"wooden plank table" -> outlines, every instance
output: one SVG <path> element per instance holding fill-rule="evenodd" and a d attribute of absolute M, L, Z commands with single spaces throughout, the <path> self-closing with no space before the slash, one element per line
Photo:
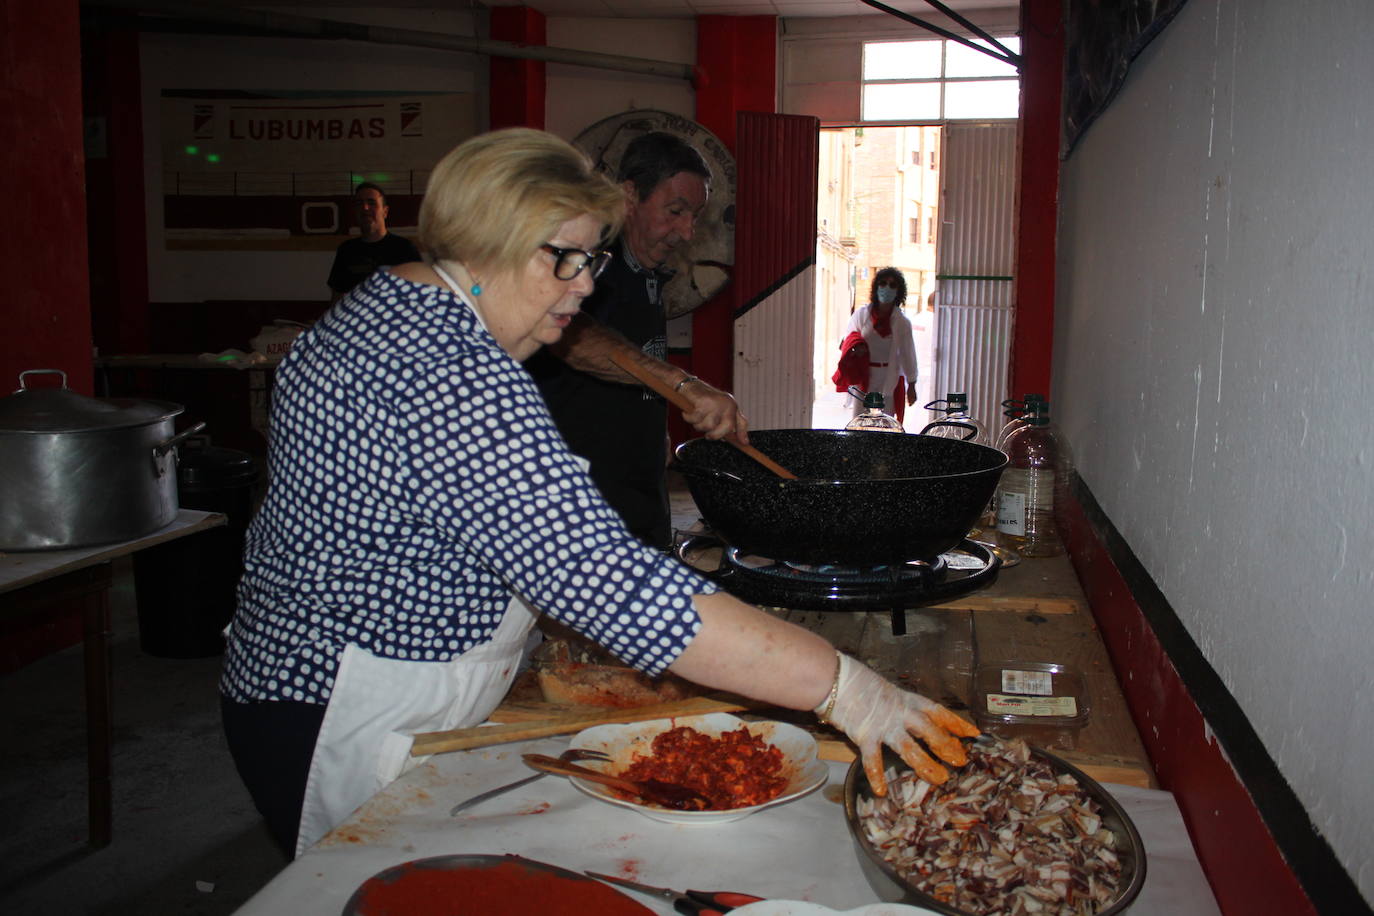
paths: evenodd
<path fill-rule="evenodd" d="M 980 666 L 1016 668 L 1017 663 L 1057 663 L 1082 674 L 1089 707 L 1088 722 L 1080 727 L 1052 727 L 978 723 L 986 730 L 1005 737 L 1021 737 L 1058 754 L 1100 780 L 1156 788 L 1157 783 L 1094 622 L 1066 556 L 1025 561 L 1000 573 L 994 585 L 946 604 L 905 611 L 906 635 L 894 636 L 891 611 L 844 613 L 772 609 L 774 613 L 822 635 L 891 680 L 972 717 L 976 702 L 975 676 Z"/>
<path fill-rule="evenodd" d="M 1154 774 L 1069 561 L 1063 556 L 1025 561 L 1001 573 L 993 585 L 943 605 L 905 611 L 906 633 L 894 636 L 891 612 L 816 612 L 772 608 L 767 610 L 821 635 L 898 684 L 932 698 L 974 719 L 975 675 L 980 665 L 1015 667 L 1015 663 L 1057 663 L 1082 673 L 1089 707 L 1089 719 L 1082 727 L 1050 727 L 979 723 L 986 730 L 1005 737 L 1020 737 L 1057 753 L 1098 780 L 1157 789 Z M 567 731 L 577 731 L 573 717 L 594 713 L 596 708 L 544 702 L 532 675 L 520 678 L 490 720 L 502 723 L 568 722 Z M 837 731 L 818 725 L 811 715 L 752 704 L 752 714 L 785 720 L 811 730 L 819 739 L 823 759 L 853 760 L 854 748 Z"/>

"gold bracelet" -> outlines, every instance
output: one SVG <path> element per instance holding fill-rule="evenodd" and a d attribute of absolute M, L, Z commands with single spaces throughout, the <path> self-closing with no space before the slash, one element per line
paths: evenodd
<path fill-rule="evenodd" d="M 827 698 L 824 704 L 823 710 L 817 713 L 819 721 L 825 724 L 829 724 L 829 718 L 834 708 L 839 690 L 842 667 L 842 654 L 836 650 L 836 668 L 834 678 Z"/>
<path fill-rule="evenodd" d="M 695 381 L 700 381 L 697 376 L 688 374 L 674 386 L 673 391 L 676 392 L 680 391 L 685 385 Z"/>

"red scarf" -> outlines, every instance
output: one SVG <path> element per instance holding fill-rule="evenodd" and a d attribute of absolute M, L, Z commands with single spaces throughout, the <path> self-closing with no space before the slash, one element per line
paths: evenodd
<path fill-rule="evenodd" d="M 885 337 L 891 336 L 891 319 L 892 315 L 895 310 L 895 305 L 891 307 L 886 314 L 880 314 L 879 310 L 880 305 L 875 303 L 870 305 L 870 318 L 873 328 L 880 336 Z"/>

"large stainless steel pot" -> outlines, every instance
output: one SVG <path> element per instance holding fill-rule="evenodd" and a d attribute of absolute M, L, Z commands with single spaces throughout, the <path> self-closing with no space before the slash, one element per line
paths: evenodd
<path fill-rule="evenodd" d="M 849 566 L 891 565 L 913 559 L 932 560 L 964 539 L 989 501 L 1008 458 L 996 449 L 956 439 L 882 432 L 782 429 L 750 431 L 750 443 L 798 476 L 798 480 L 779 478 L 723 440 L 692 439 L 677 446 L 675 467 L 684 474 L 697 508 L 716 533 L 743 552 L 777 560 Z"/>
<path fill-rule="evenodd" d="M 178 511 L 175 445 L 204 427 L 203 422 L 174 436 L 172 419 L 183 412 L 183 406 L 165 401 L 90 398 L 67 389 L 65 373 L 58 370 L 31 370 L 20 374 L 20 389 L 0 401 L 0 550 L 13 551 L 73 548 L 135 539 L 173 522 Z M 62 376 L 62 388 L 28 388 L 27 377 L 49 374 Z"/>

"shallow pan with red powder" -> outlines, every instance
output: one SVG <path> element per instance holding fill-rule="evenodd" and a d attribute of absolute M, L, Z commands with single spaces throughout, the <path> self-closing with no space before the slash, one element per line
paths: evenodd
<path fill-rule="evenodd" d="M 556 916 L 654 916 L 652 910 L 610 886 L 573 871 L 514 855 L 450 855 L 413 860 L 386 869 L 363 882 L 344 907 L 341 916 L 527 916 L 532 913 Z"/>

